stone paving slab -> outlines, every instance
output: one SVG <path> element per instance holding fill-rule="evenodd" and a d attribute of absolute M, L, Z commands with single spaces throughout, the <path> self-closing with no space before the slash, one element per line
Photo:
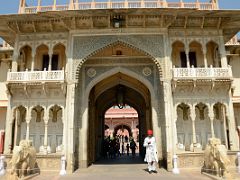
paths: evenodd
<path fill-rule="evenodd" d="M 187 170 L 181 171 L 179 175 L 175 175 L 171 172 L 169 172 L 164 169 L 158 169 L 158 173 L 156 175 L 155 173 L 149 174 L 146 170 L 146 164 L 135 164 L 127 165 L 120 164 L 122 165 L 92 165 L 91 167 L 84 169 L 80 169 L 75 172 L 76 173 L 65 175 L 67 176 L 62 177 L 58 175 L 42 174 L 39 176 L 34 178 L 34 180 L 71 180 L 71 179 L 75 180 L 79 179 L 90 180 L 102 180 L 100 179 L 109 180 L 149 180 L 147 179 L 153 180 L 162 179 L 171 180 L 180 179 L 185 180 L 189 179 L 200 180 L 209 180 L 209 178 L 201 174 L 200 171 L 192 170 Z"/>
<path fill-rule="evenodd" d="M 136 157 L 128 156 L 124 155 L 115 159 L 104 159 L 96 162 L 88 168 L 79 169 L 72 174 L 68 174 L 64 177 L 59 176 L 59 172 L 43 172 L 38 176 L 32 179 L 37 180 L 75 180 L 79 179 L 88 180 L 160 180 L 158 179 L 167 180 L 208 180 L 212 178 L 210 178 L 202 174 L 200 169 L 180 169 L 180 174 L 176 175 L 171 172 L 169 172 L 162 168 L 156 170 L 159 172 L 156 175 L 155 173 L 149 174 L 147 171 L 147 164 L 143 162 L 143 161 L 140 157 Z M 238 173 L 237 176 L 238 178 Z"/>

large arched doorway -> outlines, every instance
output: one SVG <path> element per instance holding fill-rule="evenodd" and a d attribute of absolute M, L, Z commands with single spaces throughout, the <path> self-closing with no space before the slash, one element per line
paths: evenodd
<path fill-rule="evenodd" d="M 92 139 L 88 143 L 88 149 L 89 147 L 88 155 L 89 163 L 92 163 L 101 157 L 103 153 L 103 149 L 102 147 L 104 135 L 104 117 L 105 113 L 108 109 L 114 105 L 118 104 L 118 98 L 119 88 L 121 88 L 123 101 L 124 104 L 129 104 L 137 110 L 139 117 L 139 131 L 140 143 L 145 135 L 148 127 L 152 129 L 151 112 L 148 110 L 151 109 L 151 102 L 149 90 L 147 89 L 145 85 L 139 82 L 135 79 L 121 73 L 117 73 L 103 80 L 94 86 L 91 91 L 89 97 L 89 114 L 88 112 L 89 120 L 89 130 L 88 139 Z M 139 148 L 141 154 L 143 149 L 141 145 Z M 106 86 L 103 89 L 103 83 Z"/>
<path fill-rule="evenodd" d="M 146 136 L 147 129 L 153 129 L 157 142 L 159 161 L 163 160 L 163 156 L 166 152 L 166 148 L 165 131 L 164 127 L 165 123 L 165 117 L 163 97 L 163 86 L 160 81 L 159 69 L 151 58 L 143 52 L 137 49 L 132 48 L 120 43 L 114 43 L 112 46 L 110 45 L 100 51 L 95 52 L 82 64 L 79 73 L 78 84 L 76 88 L 75 99 L 75 125 L 80 128 L 75 130 L 74 146 L 75 152 L 74 157 L 74 161 L 78 167 L 87 167 L 102 157 L 102 146 L 104 138 L 104 131 L 107 128 L 104 123 L 104 115 L 109 108 L 123 101 L 124 103 L 129 105 L 137 111 L 139 121 L 138 128 L 139 146 L 142 146 L 144 137 Z M 120 101 L 118 97 L 119 88 L 123 95 Z M 143 148 L 139 147 L 140 155 L 144 154 Z"/>

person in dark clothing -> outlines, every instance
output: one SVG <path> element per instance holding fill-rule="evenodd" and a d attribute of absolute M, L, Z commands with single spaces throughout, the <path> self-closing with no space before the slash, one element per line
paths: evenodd
<path fill-rule="evenodd" d="M 127 156 L 129 156 L 129 147 L 130 149 L 129 143 L 127 143 L 126 148 L 127 152 Z"/>
<path fill-rule="evenodd" d="M 136 150 L 137 146 L 134 140 L 132 139 L 130 143 L 130 148 L 132 152 L 132 157 L 135 157 L 136 153 Z"/>

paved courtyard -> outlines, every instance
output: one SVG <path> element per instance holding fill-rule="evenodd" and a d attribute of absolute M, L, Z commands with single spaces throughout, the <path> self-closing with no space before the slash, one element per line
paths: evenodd
<path fill-rule="evenodd" d="M 41 173 L 43 174 L 34 178 L 34 180 L 58 180 L 71 179 L 98 180 L 102 179 L 109 180 L 140 180 L 153 179 L 151 180 L 164 179 L 172 180 L 179 179 L 189 179 L 200 180 L 209 179 L 209 178 L 201 174 L 199 170 L 181 170 L 180 175 L 175 175 L 170 172 L 168 172 L 164 169 L 158 169 L 158 174 L 149 174 L 146 170 L 147 165 L 141 159 L 136 157 L 137 158 L 127 157 L 126 155 L 122 157 L 114 160 L 102 160 L 85 169 L 78 169 L 75 173 L 66 175 L 67 176 L 62 177 L 58 175 Z"/>

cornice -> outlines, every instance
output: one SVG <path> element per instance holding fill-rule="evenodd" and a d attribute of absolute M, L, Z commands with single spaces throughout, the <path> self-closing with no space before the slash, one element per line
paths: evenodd
<path fill-rule="evenodd" d="M 223 31 L 223 35 L 227 42 L 240 28 L 240 10 L 208 10 L 186 9 L 162 8 L 132 8 L 130 9 L 92 9 L 88 10 L 54 11 L 44 12 L 33 14 L 24 14 L 2 15 L 0 17 L 0 34 L 6 41 L 12 45 L 14 43 L 16 34 L 36 33 L 67 32 L 90 31 L 94 30 L 101 33 L 102 30 L 115 31 L 115 33 L 126 31 L 130 31 L 135 28 L 145 30 L 146 28 L 158 30 L 156 29 L 176 29 L 180 28 L 187 29 L 219 29 Z M 120 28 L 114 28 L 114 23 L 116 20 L 120 22 Z"/>

